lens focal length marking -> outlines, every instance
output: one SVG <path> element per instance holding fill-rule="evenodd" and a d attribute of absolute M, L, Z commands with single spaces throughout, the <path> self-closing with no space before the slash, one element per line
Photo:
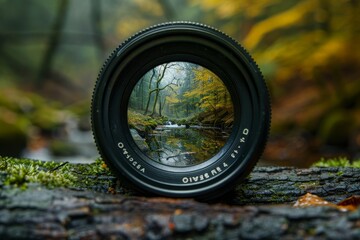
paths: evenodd
<path fill-rule="evenodd" d="M 234 160 L 239 153 L 239 150 L 237 149 L 240 149 L 242 144 L 246 142 L 246 137 L 249 133 L 249 129 L 247 128 L 245 128 L 242 132 L 243 135 L 242 136 L 239 140 L 238 142 L 241 143 L 237 146 L 238 147 L 234 149 L 231 155 L 231 156 Z"/>

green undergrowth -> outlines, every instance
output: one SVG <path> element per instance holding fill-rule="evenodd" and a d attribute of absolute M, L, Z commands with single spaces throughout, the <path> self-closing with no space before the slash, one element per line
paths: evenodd
<path fill-rule="evenodd" d="M 145 131 L 151 128 L 164 123 L 167 119 L 163 117 L 157 117 L 157 118 L 146 115 L 130 110 L 128 113 L 129 123 L 131 128 L 139 128 L 137 127 L 143 128 L 144 132 Z"/>
<path fill-rule="evenodd" d="M 320 161 L 317 162 L 312 165 L 314 167 L 347 167 L 360 168 L 360 159 L 352 161 L 345 157 L 337 157 L 335 158 L 328 158 L 330 159 L 321 158 Z"/>
<path fill-rule="evenodd" d="M 96 176 L 111 176 L 111 173 L 105 164 L 101 159 L 97 159 L 94 163 L 88 164 L 70 164 L 67 162 L 46 162 L 27 159 L 20 159 L 0 156 L 0 185 L 9 185 L 25 189 L 26 189 L 29 183 L 37 183 L 50 188 L 61 187 L 78 187 L 85 188 L 90 186 L 96 182 Z"/>

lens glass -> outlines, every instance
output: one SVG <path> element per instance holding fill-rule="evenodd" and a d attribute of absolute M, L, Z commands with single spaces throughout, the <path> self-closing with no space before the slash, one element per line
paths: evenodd
<path fill-rule="evenodd" d="M 234 110 L 230 94 L 223 82 L 218 76 L 208 69 L 199 65 L 188 62 L 169 62 L 157 66 L 151 69 L 140 78 L 131 93 L 128 108 L 128 123 L 131 135 L 138 148 L 152 160 L 168 166 L 190 166 L 202 163 L 217 154 L 225 144 L 230 134 L 234 120 Z"/>

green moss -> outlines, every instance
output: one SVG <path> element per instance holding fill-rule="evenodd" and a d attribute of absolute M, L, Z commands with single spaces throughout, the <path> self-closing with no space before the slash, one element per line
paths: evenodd
<path fill-rule="evenodd" d="M 6 157 L 0 157 L 0 173 L 5 176 L 2 180 L 3 184 L 22 188 L 26 188 L 29 183 L 38 183 L 50 188 L 59 187 L 87 187 L 97 182 L 88 180 L 100 175 L 111 175 L 110 171 L 101 159 L 97 159 L 93 164 L 74 164 L 51 162 L 45 162 L 26 159 L 18 159 Z"/>
<path fill-rule="evenodd" d="M 320 184 L 320 182 L 318 181 L 314 181 L 312 182 L 308 182 L 296 184 L 294 185 L 297 186 L 299 189 L 307 191 L 314 188 L 318 187 Z"/>
<path fill-rule="evenodd" d="M 280 203 L 289 202 L 293 201 L 293 197 L 292 199 L 291 195 L 275 194 L 275 192 L 272 196 L 271 194 L 271 199 L 272 203 Z"/>
<path fill-rule="evenodd" d="M 49 162 L 45 162 L 22 159 L 8 158 L 1 158 L 0 171 L 4 172 L 6 175 L 4 182 L 5 185 L 11 185 L 23 188 L 27 188 L 26 187 L 28 183 L 39 183 L 45 186 L 50 187 L 58 187 L 62 186 L 66 187 L 74 185 L 76 182 L 76 176 L 72 174 L 68 166 L 64 165 L 60 168 L 60 163 Z"/>
<path fill-rule="evenodd" d="M 97 158 L 94 163 L 88 164 L 79 164 L 73 165 L 73 170 L 77 172 L 78 174 L 90 176 L 111 176 L 112 174 L 111 172 L 105 163 L 101 158 Z"/>
<path fill-rule="evenodd" d="M 344 157 L 335 157 L 337 158 L 332 158 L 328 159 L 322 158 L 317 162 L 312 165 L 312 167 L 349 167 L 360 168 L 360 158 L 359 160 L 355 160 L 351 162 L 348 158 Z"/>
<path fill-rule="evenodd" d="M 352 163 L 352 166 L 355 168 L 360 168 L 360 159 L 355 161 Z"/>
<path fill-rule="evenodd" d="M 167 119 L 164 117 L 153 117 L 146 115 L 133 111 L 129 111 L 128 114 L 129 124 L 131 128 L 139 129 L 140 130 L 145 132 L 158 125 L 163 124 Z"/>

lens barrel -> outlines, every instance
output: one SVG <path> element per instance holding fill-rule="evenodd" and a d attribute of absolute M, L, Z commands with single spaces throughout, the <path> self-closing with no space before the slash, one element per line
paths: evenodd
<path fill-rule="evenodd" d="M 256 164 L 264 149 L 270 128 L 271 109 L 269 95 L 265 82 L 257 65 L 246 50 L 234 40 L 225 34 L 213 28 L 201 24 L 186 22 L 170 22 L 148 28 L 132 36 L 119 46 L 109 57 L 101 70 L 93 92 L 91 111 L 92 127 L 95 141 L 102 158 L 120 179 L 143 193 L 173 197 L 189 197 L 203 200 L 217 198 L 231 189 L 248 175 Z M 129 125 L 129 107 L 134 98 L 132 94 L 138 83 L 146 76 L 148 87 L 155 86 L 156 81 L 151 79 L 151 72 L 158 68 L 158 80 L 161 76 L 161 66 L 169 66 L 170 63 L 189 63 L 209 70 L 221 80 L 231 98 L 233 108 L 231 124 L 231 129 L 224 144 L 207 160 L 200 163 L 181 166 L 174 166 L 155 161 L 146 153 L 149 142 L 139 130 L 135 131 Z M 168 85 L 168 91 L 178 92 L 184 80 L 177 79 L 172 82 L 175 86 L 170 87 L 170 80 L 163 76 L 163 85 L 157 87 L 158 91 Z M 182 145 L 173 145 L 182 157 L 182 149 L 187 155 L 197 151 L 207 151 L 201 147 L 193 151 L 183 150 Z M 199 101 L 198 106 L 212 96 L 210 89 L 207 94 L 196 96 Z M 139 141 L 143 139 L 144 147 L 139 147 Z M 152 99 L 155 108 L 161 106 Z M 155 96 L 156 88 L 150 91 Z M 216 113 L 216 106 L 212 111 Z"/>

